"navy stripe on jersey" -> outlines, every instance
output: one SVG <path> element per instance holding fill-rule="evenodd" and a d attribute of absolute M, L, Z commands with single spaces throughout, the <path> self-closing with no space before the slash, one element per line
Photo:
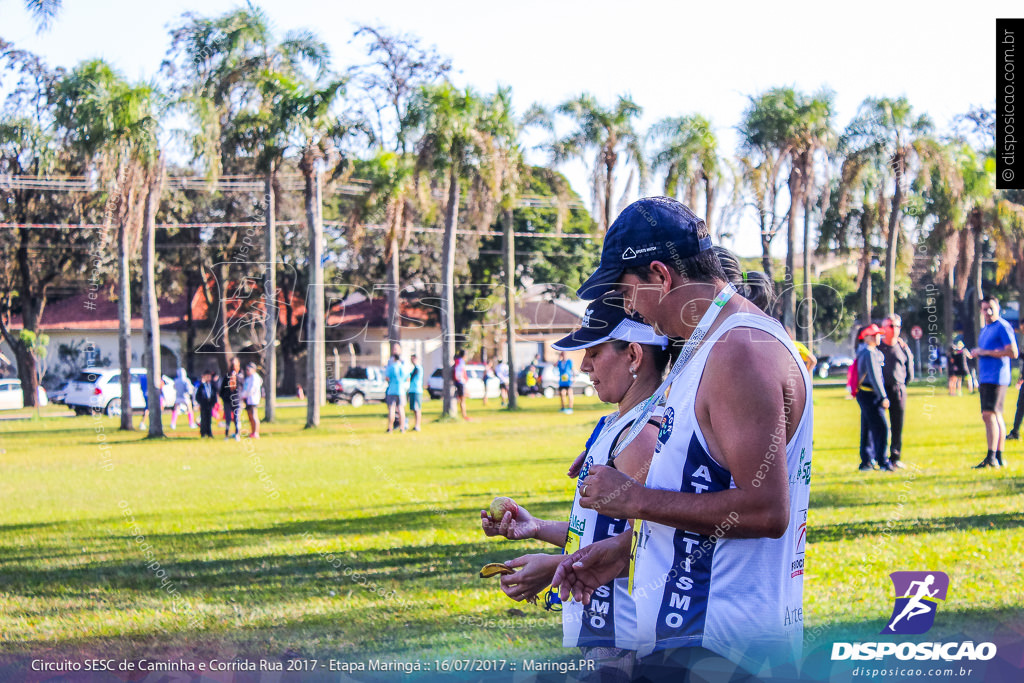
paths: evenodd
<path fill-rule="evenodd" d="M 613 581 L 597 589 L 592 596 L 590 604 L 584 611 L 579 637 L 580 647 L 615 644 L 614 620 L 609 618 L 615 609 Z M 612 518 L 598 513 L 593 539 L 594 543 L 622 533 L 626 528 L 627 520 Z"/>
<path fill-rule="evenodd" d="M 713 559 L 718 538 L 680 530 L 675 531 L 673 537 L 673 564 L 663 594 L 657 622 L 657 642 L 661 642 L 690 637 L 700 638 L 704 632 Z M 694 432 L 689 443 L 679 491 L 689 493 L 715 492 L 729 490 L 732 476 L 711 458 Z"/>

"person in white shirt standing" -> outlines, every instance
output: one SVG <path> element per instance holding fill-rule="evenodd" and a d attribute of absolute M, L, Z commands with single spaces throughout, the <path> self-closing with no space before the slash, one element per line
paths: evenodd
<path fill-rule="evenodd" d="M 170 422 L 171 429 L 175 429 L 179 410 L 183 407 L 187 413 L 189 422 L 190 430 L 195 428 L 195 421 L 193 405 L 192 401 L 194 388 L 187 375 L 185 368 L 179 368 L 174 382 L 175 396 L 175 401 L 172 410 Z"/>
<path fill-rule="evenodd" d="M 500 387 L 500 392 L 502 407 L 506 407 L 509 399 L 509 379 L 510 375 L 509 366 L 507 362 L 503 360 L 498 363 L 495 373 L 499 381 Z"/>
<path fill-rule="evenodd" d="M 259 375 L 255 363 L 249 362 L 246 367 L 246 376 L 243 386 L 242 395 L 251 429 L 249 438 L 259 438 L 259 421 L 258 410 L 262 397 L 263 380 Z"/>

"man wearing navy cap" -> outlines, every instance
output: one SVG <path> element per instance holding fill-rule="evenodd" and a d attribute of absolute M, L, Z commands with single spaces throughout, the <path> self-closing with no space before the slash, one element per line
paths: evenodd
<path fill-rule="evenodd" d="M 636 481 L 609 467 L 594 467 L 581 483 L 581 505 L 609 516 L 634 520 L 631 548 L 620 536 L 594 544 L 563 559 L 553 580 L 566 600 L 570 593 L 587 604 L 593 591 L 612 577 L 627 574 L 636 605 L 641 656 L 638 680 L 663 680 L 685 670 L 722 680 L 743 680 L 752 674 L 788 675 L 799 658 L 802 639 L 802 587 L 812 439 L 811 381 L 797 351 L 781 325 L 734 292 L 715 255 L 705 222 L 676 200 L 662 197 L 641 199 L 627 207 L 607 231 L 599 268 L 581 287 L 579 295 L 588 299 L 614 289 L 623 293 L 627 308 L 636 311 L 661 334 L 687 341 L 668 377 L 663 419 L 647 480 Z M 650 403 L 652 409 L 663 395 L 659 389 Z"/>

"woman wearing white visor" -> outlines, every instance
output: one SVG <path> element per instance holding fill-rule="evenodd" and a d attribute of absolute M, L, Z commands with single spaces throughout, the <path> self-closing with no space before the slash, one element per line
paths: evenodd
<path fill-rule="evenodd" d="M 586 350 L 579 370 L 588 373 L 602 402 L 617 404 L 617 410 L 601 419 L 587 443 L 587 449 L 569 473 L 584 479 L 593 465 L 612 465 L 641 482 L 645 477 L 657 440 L 659 422 L 654 418 L 626 448 L 616 448 L 642 410 L 642 403 L 659 387 L 671 356 L 669 338 L 659 335 L 638 317 L 626 315 L 620 295 L 613 293 L 594 301 L 588 308 L 578 329 L 552 346 L 558 351 Z M 595 661 L 595 680 L 630 680 L 636 646 L 636 611 L 626 588 L 626 579 L 617 579 L 598 590 L 588 606 L 575 601 L 563 605 L 563 646 L 581 648 L 587 658 Z M 630 533 L 629 520 L 611 518 L 579 506 L 580 491 L 578 487 L 568 522 L 538 519 L 520 506 L 515 514 L 508 511 L 500 521 L 492 521 L 486 511 L 481 511 L 482 527 L 488 536 L 500 535 L 512 540 L 539 539 L 572 552 L 600 540 L 625 532 Z M 562 555 L 540 553 L 521 556 L 505 563 L 519 571 L 501 578 L 501 589 L 514 600 L 532 599 L 550 587 L 551 580 Z"/>

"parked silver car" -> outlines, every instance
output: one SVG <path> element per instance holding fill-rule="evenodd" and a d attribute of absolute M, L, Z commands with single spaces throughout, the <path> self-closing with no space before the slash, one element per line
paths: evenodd
<path fill-rule="evenodd" d="M 387 388 L 387 381 L 384 368 L 379 366 L 351 366 L 342 379 L 329 381 L 327 388 L 327 400 L 333 403 L 343 400 L 348 402 L 354 407 L 359 407 L 367 401 L 384 401 Z"/>

